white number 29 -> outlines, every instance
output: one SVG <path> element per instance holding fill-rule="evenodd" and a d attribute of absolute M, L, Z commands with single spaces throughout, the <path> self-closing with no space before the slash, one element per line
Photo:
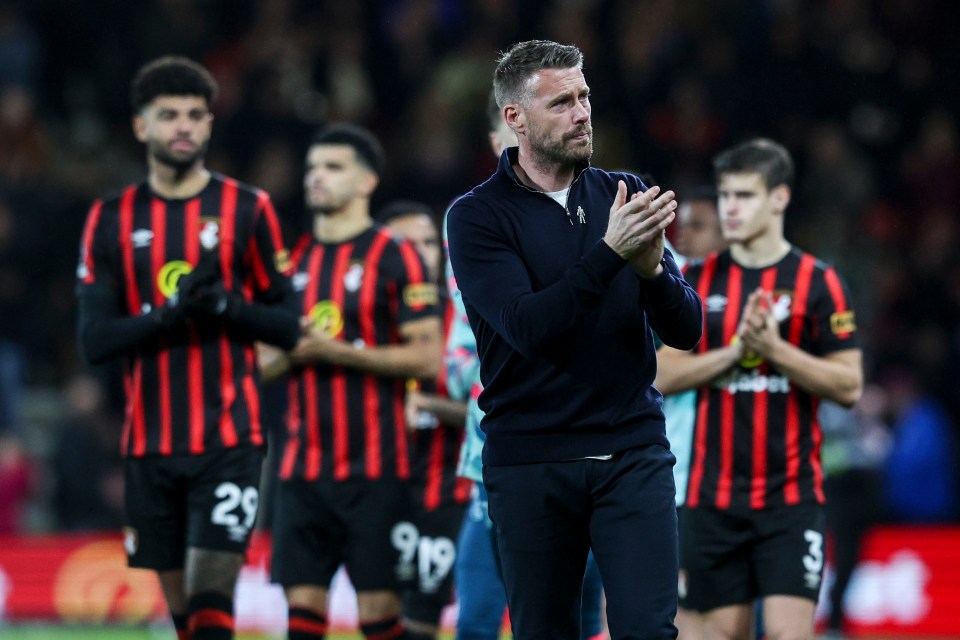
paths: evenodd
<path fill-rule="evenodd" d="M 242 510 L 244 515 L 243 525 L 247 530 L 252 527 L 256 517 L 258 506 L 258 490 L 253 486 L 242 489 L 236 484 L 229 482 L 222 482 L 214 491 L 215 496 L 222 500 L 212 509 L 211 520 L 214 524 L 230 527 L 237 526 L 240 522 L 237 514 L 233 513 L 239 506 Z"/>

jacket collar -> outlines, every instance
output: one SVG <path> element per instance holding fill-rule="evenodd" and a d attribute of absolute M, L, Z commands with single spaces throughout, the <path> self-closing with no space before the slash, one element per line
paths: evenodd
<path fill-rule="evenodd" d="M 498 166 L 498 172 L 507 176 L 515 183 L 519 186 L 529 191 L 538 192 L 522 183 L 518 177 L 512 165 L 518 161 L 518 147 L 507 147 L 501 154 Z M 580 177 L 590 166 L 589 160 L 577 164 L 575 168 L 573 181 L 571 185 L 576 183 Z"/>

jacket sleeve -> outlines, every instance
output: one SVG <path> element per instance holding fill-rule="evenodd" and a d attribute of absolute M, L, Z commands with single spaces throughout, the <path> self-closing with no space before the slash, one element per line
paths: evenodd
<path fill-rule="evenodd" d="M 626 262 L 601 240 L 569 268 L 557 282 L 535 291 L 522 258 L 509 237 L 483 208 L 461 199 L 451 208 L 448 218 L 448 237 L 451 263 L 466 306 L 473 308 L 494 331 L 501 336 L 516 350 L 528 358 L 543 354 L 557 341 L 570 335 L 583 320 L 599 309 L 605 291 Z"/>
<path fill-rule="evenodd" d="M 645 300 L 651 327 L 664 344 L 682 350 L 689 350 L 694 348 L 701 338 L 703 322 L 702 303 L 698 294 L 685 280 L 670 250 L 665 248 L 662 262 L 664 269 L 657 277 L 647 280 L 641 278 L 641 294 Z"/>

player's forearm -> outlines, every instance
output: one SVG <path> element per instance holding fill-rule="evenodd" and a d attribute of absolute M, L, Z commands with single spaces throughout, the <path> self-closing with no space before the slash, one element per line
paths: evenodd
<path fill-rule="evenodd" d="M 350 344 L 339 342 L 328 344 L 322 360 L 328 363 L 347 367 L 380 376 L 428 379 L 435 377 L 439 372 L 441 358 L 439 344 L 433 345 L 422 343 L 357 348 Z"/>
<path fill-rule="evenodd" d="M 149 314 L 135 317 L 113 316 L 112 306 L 99 297 L 91 295 L 79 297 L 78 341 L 82 355 L 90 364 L 99 365 L 136 347 L 143 342 L 154 337 L 162 330 L 157 320 Z"/>
<path fill-rule="evenodd" d="M 429 412 L 446 425 L 461 428 L 465 426 L 467 407 L 466 403 L 435 394 L 421 393 L 420 402 L 420 409 Z"/>
<path fill-rule="evenodd" d="M 853 349 L 821 357 L 810 354 L 785 341 L 779 341 L 767 356 L 770 362 L 793 383 L 811 394 L 847 407 L 851 406 L 859 400 L 863 387 L 863 379 L 861 355 L 859 350 Z"/>
<path fill-rule="evenodd" d="M 727 347 L 696 354 L 665 347 L 658 350 L 658 365 L 654 385 L 664 396 L 700 387 L 709 383 L 730 369 L 740 357 L 740 350 L 735 344 Z"/>
<path fill-rule="evenodd" d="M 245 303 L 238 305 L 233 321 L 238 326 L 254 338 L 285 349 L 292 349 L 300 335 L 299 318 L 292 296 L 290 301 L 285 301 L 280 304 L 268 305 L 256 302 Z"/>

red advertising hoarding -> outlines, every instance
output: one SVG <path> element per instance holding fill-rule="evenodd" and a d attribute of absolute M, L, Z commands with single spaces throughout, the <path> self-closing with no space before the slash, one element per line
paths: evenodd
<path fill-rule="evenodd" d="M 17 622 L 41 620 L 77 623 L 119 622 L 134 624 L 166 619 L 165 605 L 157 581 L 150 571 L 128 570 L 120 536 L 60 536 L 0 537 L 0 621 Z M 874 529 L 868 536 L 846 597 L 846 610 L 852 636 L 960 638 L 960 527 L 884 527 Z M 269 583 L 269 540 L 258 536 L 253 543 L 237 589 L 237 627 L 242 630 L 282 633 L 287 622 L 282 590 Z M 331 626 L 353 628 L 357 621 L 354 594 L 345 575 L 340 573 L 331 590 Z M 445 626 L 450 627 L 456 615 L 453 606 L 446 611 Z M 826 603 L 823 597 L 817 618 L 824 619 Z"/>

